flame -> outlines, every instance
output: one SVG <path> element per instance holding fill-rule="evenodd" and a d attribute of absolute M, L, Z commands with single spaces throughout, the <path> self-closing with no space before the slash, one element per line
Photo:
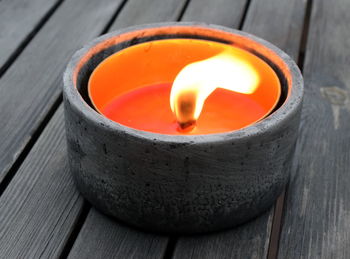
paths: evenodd
<path fill-rule="evenodd" d="M 245 94 L 252 94 L 256 89 L 260 80 L 259 76 L 253 65 L 249 63 L 241 57 L 226 51 L 207 59 L 189 64 L 182 69 L 176 77 L 171 90 L 170 99 L 170 103 L 171 109 L 175 116 L 181 128 L 185 128 L 190 125 L 194 125 L 196 121 L 199 117 L 203 108 L 206 98 L 217 88 L 221 88 Z"/>

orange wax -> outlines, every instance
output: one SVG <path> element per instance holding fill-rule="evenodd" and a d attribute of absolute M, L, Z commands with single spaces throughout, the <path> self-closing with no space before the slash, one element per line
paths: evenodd
<path fill-rule="evenodd" d="M 277 76 L 271 67 L 258 57 L 242 49 L 225 44 L 205 40 L 185 39 L 168 39 L 142 43 L 125 49 L 109 57 L 99 64 L 92 74 L 89 81 L 89 95 L 93 104 L 98 111 L 108 118 L 125 126 L 141 130 L 158 133 L 175 135 L 180 134 L 192 135 L 218 133 L 231 131 L 243 128 L 256 122 L 268 115 L 273 109 L 277 103 L 280 95 L 280 84 Z M 169 100 L 172 83 L 182 68 L 191 63 L 209 58 L 227 50 L 232 51 L 254 66 L 260 77 L 260 82 L 255 92 L 251 94 L 242 94 L 218 88 L 207 98 L 202 111 L 193 130 L 187 132 L 179 131 L 176 119 L 170 108 Z"/>

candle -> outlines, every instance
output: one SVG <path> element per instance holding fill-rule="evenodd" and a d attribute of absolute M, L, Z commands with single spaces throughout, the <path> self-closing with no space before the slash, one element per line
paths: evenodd
<path fill-rule="evenodd" d="M 188 39 L 165 39 L 138 44 L 120 51 L 102 61 L 93 72 L 89 80 L 89 96 L 95 108 L 106 117 L 125 126 L 150 132 L 175 135 L 182 134 L 191 135 L 221 133 L 240 129 L 249 126 L 267 116 L 273 109 L 279 100 L 280 92 L 280 82 L 274 70 L 261 59 L 247 51 L 230 45 L 206 40 Z"/>
<path fill-rule="evenodd" d="M 96 209 L 130 225 L 154 232 L 188 234 L 216 231 L 237 225 L 254 218 L 272 206 L 290 178 L 289 173 L 298 132 L 303 94 L 303 80 L 298 67 L 288 55 L 264 40 L 247 33 L 215 25 L 176 22 L 142 25 L 122 29 L 97 38 L 75 53 L 68 65 L 64 74 L 63 96 L 69 165 L 79 191 Z M 179 39 L 184 37 L 202 40 Z"/>

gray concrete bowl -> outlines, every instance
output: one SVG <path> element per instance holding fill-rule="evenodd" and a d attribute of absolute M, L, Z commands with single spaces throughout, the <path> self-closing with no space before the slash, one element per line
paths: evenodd
<path fill-rule="evenodd" d="M 99 37 L 75 53 L 67 66 L 64 76 L 64 97 L 66 130 L 70 168 L 80 192 L 91 204 L 103 212 L 131 225 L 150 231 L 173 233 L 196 233 L 220 230 L 248 221 L 265 211 L 272 206 L 288 181 L 290 167 L 298 132 L 303 91 L 303 80 L 298 68 L 292 59 L 282 51 L 268 42 L 243 32 L 219 26 L 196 23 L 160 23 L 127 28 Z M 223 42 L 244 48 L 265 60 L 277 73 L 282 85 L 282 97 L 276 109 L 267 117 L 251 126 L 233 132 L 205 135 L 179 136 L 152 133 L 129 128 L 107 119 L 93 109 L 87 95 L 87 84 L 90 74 L 101 61 L 110 55 L 126 47 L 143 42 L 158 39 L 179 37 L 204 39 Z"/>

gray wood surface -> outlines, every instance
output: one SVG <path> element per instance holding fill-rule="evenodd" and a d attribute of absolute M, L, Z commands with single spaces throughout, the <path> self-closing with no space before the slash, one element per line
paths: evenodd
<path fill-rule="evenodd" d="M 183 21 L 199 21 L 208 23 L 217 24 L 229 27 L 238 27 L 243 17 L 245 5 L 248 4 L 246 0 L 191 0 L 182 18 Z"/>
<path fill-rule="evenodd" d="M 158 22 L 173 21 L 177 20 L 186 4 L 186 0 L 141 0 L 129 0 L 125 5 L 122 11 L 115 21 L 111 27 L 111 30 L 113 30 L 139 24 L 153 23 Z"/>
<path fill-rule="evenodd" d="M 269 234 L 271 230 L 272 217 L 270 212 L 268 212 L 263 215 L 248 223 L 240 226 L 233 229 L 216 233 L 203 235 L 184 237 L 180 238 L 176 247 L 174 255 L 174 258 L 178 259 L 187 258 L 209 259 L 252 258 L 265 258 L 267 253 L 269 242 Z"/>
<path fill-rule="evenodd" d="M 175 259 L 188 258 L 198 258 L 202 259 L 207 258 L 266 258 L 268 252 L 273 215 L 274 211 L 272 209 L 264 215 L 264 216 L 246 224 L 241 227 L 224 232 L 198 238 L 198 236 L 183 238 L 180 239 L 175 250 Z M 298 56 L 299 45 L 301 37 L 303 24 L 303 19 L 306 6 L 304 0 L 256 0 L 251 2 L 244 24 L 243 29 L 244 30 L 266 39 L 277 45 L 294 57 Z M 277 21 L 279 26 L 274 26 Z M 282 22 L 278 22 L 283 19 L 287 19 Z"/>
<path fill-rule="evenodd" d="M 299 51 L 305 13 L 306 7 L 306 0 L 252 0 L 251 4 L 249 8 L 243 28 L 244 31 L 248 32 L 267 40 L 283 50 L 288 54 L 296 61 L 297 61 Z"/>
<path fill-rule="evenodd" d="M 25 0 L 27 1 L 19 0 L 1 0 L 0 3 L 0 70 L 1 72 L 4 65 L 9 59 L 26 40 L 30 34 L 35 32 L 36 28 L 40 25 L 41 21 L 56 4 L 59 0 Z"/>
<path fill-rule="evenodd" d="M 51 107 L 60 95 L 63 70 L 71 55 L 80 46 L 103 31 L 104 28 L 122 1 L 104 0 L 99 1 L 89 0 L 66 0 L 58 9 L 3 76 L 0 81 L 0 119 L 1 123 L 0 132 L 0 183 L 16 159 L 29 141 Z"/>
<path fill-rule="evenodd" d="M 162 258 L 164 254 L 168 241 L 168 237 L 142 232 L 118 223 L 114 220 L 100 213 L 94 209 L 91 209 L 91 211 L 68 258 L 72 259 L 73 258 L 79 259 L 84 258 L 129 258 Z"/>
<path fill-rule="evenodd" d="M 63 113 L 61 108 L 53 118 L 12 180 L 11 183 L 0 198 L 0 258 L 57 258 L 60 254 L 72 230 L 72 228 L 82 208 L 83 200 L 77 191 L 72 180 L 66 161 L 66 149 L 64 135 Z"/>
<path fill-rule="evenodd" d="M 281 234 L 279 258 L 350 258 L 350 147 L 350 79 L 349 66 L 350 32 L 349 28 L 350 20 L 350 2 L 346 0 L 319 0 L 313 2 L 313 6 L 304 66 L 304 74 L 306 87 L 302 119 L 302 124 L 297 148 L 299 153 L 299 160 L 294 169 L 294 176 L 288 189 L 284 222 Z"/>

